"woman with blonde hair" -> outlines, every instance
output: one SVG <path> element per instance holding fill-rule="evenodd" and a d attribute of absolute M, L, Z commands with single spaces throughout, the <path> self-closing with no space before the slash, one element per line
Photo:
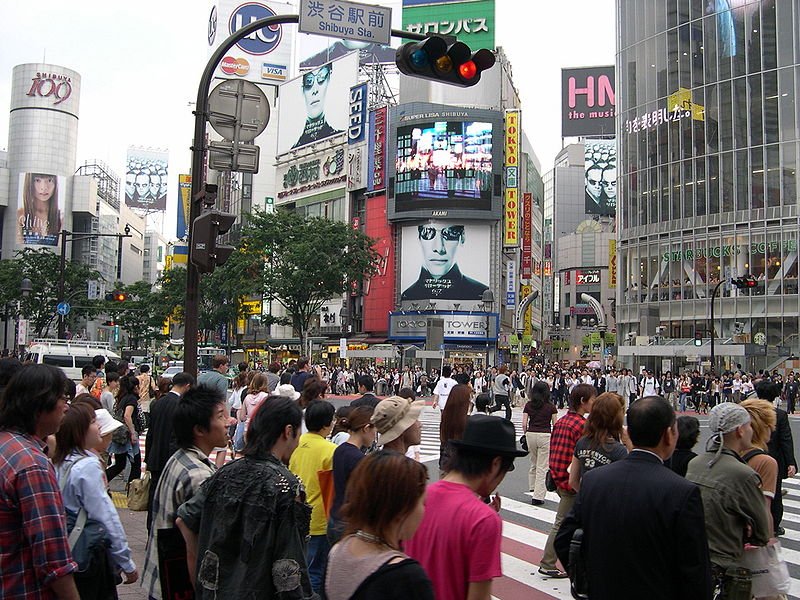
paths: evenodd
<path fill-rule="evenodd" d="M 751 445 L 746 451 L 741 454 L 743 461 L 759 474 L 762 484 L 762 492 L 764 496 L 767 513 L 769 517 L 771 536 L 774 537 L 774 526 L 771 509 L 771 505 L 777 489 L 778 465 L 776 460 L 767 453 L 767 445 L 773 431 L 776 427 L 777 418 L 775 409 L 771 402 L 762 399 L 752 398 L 741 402 L 740 406 L 746 410 L 750 416 L 753 433 Z"/>
<path fill-rule="evenodd" d="M 574 490 L 579 491 L 581 478 L 588 471 L 611 463 L 626 457 L 629 452 L 622 442 L 624 417 L 624 400 L 620 395 L 610 392 L 606 392 L 595 397 L 590 414 L 586 421 L 583 435 L 576 444 L 574 454 L 570 468 L 569 484 Z"/>

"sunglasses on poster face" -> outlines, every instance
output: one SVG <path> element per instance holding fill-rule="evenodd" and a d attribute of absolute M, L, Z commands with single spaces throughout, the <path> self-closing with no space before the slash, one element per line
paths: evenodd
<path fill-rule="evenodd" d="M 322 67 L 316 71 L 308 73 L 303 76 L 302 85 L 303 89 L 312 89 L 315 80 L 320 85 L 326 82 L 329 78 L 331 69 L 328 67 Z"/>
<path fill-rule="evenodd" d="M 463 237 L 464 231 L 464 227 L 460 225 L 454 225 L 437 230 L 435 227 L 425 226 L 418 226 L 419 238 L 428 241 L 434 239 L 436 236 L 437 232 L 441 234 L 442 239 L 446 241 L 458 241 Z"/>

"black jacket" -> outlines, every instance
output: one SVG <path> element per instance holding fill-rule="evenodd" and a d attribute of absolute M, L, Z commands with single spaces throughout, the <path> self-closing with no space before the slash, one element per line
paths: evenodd
<path fill-rule="evenodd" d="M 555 547 L 562 564 L 568 564 L 569 545 L 575 530 L 581 527 L 584 531 L 582 550 L 587 566 L 590 599 L 595 600 L 676 600 L 710 600 L 712 596 L 711 566 L 706 538 L 703 506 L 699 488 L 664 466 L 657 457 L 649 453 L 634 450 L 627 458 L 588 472 L 584 475 L 573 510 L 562 523 L 556 538 Z M 620 565 L 635 565 L 637 568 L 620 570 Z"/>
<path fill-rule="evenodd" d="M 402 293 L 401 300 L 445 299 L 456 300 L 480 300 L 484 291 L 488 289 L 488 286 L 462 274 L 456 263 L 447 274 L 440 278 L 434 278 L 426 268 L 422 267 L 417 281 Z"/>
<path fill-rule="evenodd" d="M 776 428 L 773 432 L 768 443 L 768 447 L 769 455 L 776 459 L 778 466 L 778 474 L 781 479 L 788 478 L 788 466 L 797 466 L 794 453 L 793 440 L 787 412 L 782 409 L 776 408 L 777 418 Z"/>
<path fill-rule="evenodd" d="M 149 471 L 158 477 L 169 459 L 178 448 L 173 428 L 174 416 L 180 397 L 177 393 L 171 391 L 152 403 L 150 410 L 150 426 L 146 436 L 144 460 Z"/>

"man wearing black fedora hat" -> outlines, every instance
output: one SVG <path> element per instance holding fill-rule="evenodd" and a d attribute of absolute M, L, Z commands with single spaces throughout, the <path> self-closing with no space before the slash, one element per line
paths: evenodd
<path fill-rule="evenodd" d="M 498 514 L 500 503 L 497 495 L 488 506 L 483 500 L 491 495 L 514 466 L 514 459 L 528 454 L 517 447 L 515 428 L 509 420 L 486 415 L 474 415 L 468 418 L 462 439 L 450 441 L 450 456 L 444 467 L 447 472 L 444 478 L 428 486 L 425 516 L 414 537 L 408 541 L 405 548 L 408 555 L 420 562 L 432 581 L 437 600 L 463 600 L 467 598 L 490 598 L 493 579 L 501 576 L 501 554 L 502 522 Z M 462 552 L 454 552 L 454 548 L 463 548 Z"/>

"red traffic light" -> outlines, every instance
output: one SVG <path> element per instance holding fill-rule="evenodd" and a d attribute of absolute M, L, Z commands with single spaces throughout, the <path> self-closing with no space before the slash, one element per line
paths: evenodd
<path fill-rule="evenodd" d="M 399 47 L 396 53 L 396 63 L 400 71 L 406 75 L 463 87 L 473 86 L 480 81 L 481 72 L 492 67 L 496 60 L 494 53 L 487 49 L 480 49 L 474 53 L 465 43 L 458 41 L 451 43 L 438 36 L 431 36 L 422 41 L 407 43 Z"/>

